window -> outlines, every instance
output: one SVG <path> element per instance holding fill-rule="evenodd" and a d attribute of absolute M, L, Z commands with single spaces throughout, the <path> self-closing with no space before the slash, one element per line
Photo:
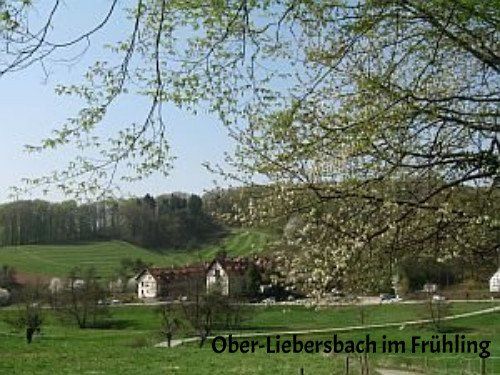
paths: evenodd
<path fill-rule="evenodd" d="M 214 272 L 215 278 L 218 278 L 216 279 L 220 278 L 221 274 L 220 275 L 220 270 L 218 269 L 217 268 Z"/>

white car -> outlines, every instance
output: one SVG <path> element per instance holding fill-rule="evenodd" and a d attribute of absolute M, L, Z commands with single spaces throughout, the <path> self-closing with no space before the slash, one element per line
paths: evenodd
<path fill-rule="evenodd" d="M 444 296 L 435 294 L 434 296 L 433 294 L 432 300 L 435 301 L 443 301 L 447 299 Z"/>
<path fill-rule="evenodd" d="M 265 299 L 261 302 L 267 305 L 275 304 L 276 303 L 276 299 L 274 297 L 270 297 Z"/>

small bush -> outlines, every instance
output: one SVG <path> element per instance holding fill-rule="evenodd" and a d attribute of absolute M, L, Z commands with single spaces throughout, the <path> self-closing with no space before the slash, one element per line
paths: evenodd
<path fill-rule="evenodd" d="M 127 345 L 130 346 L 132 348 L 143 348 L 148 346 L 148 341 L 146 337 L 142 336 L 138 336 L 131 340 L 131 342 Z"/>
<path fill-rule="evenodd" d="M 11 303 L 10 302 L 11 298 L 10 293 L 5 289 L 1 289 L 0 287 L 0 306 L 6 306 Z"/>

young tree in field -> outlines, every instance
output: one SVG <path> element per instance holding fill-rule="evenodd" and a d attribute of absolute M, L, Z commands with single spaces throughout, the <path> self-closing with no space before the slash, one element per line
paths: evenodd
<path fill-rule="evenodd" d="M 26 340 L 28 344 L 32 343 L 34 335 L 41 332 L 42 324 L 43 326 L 44 317 L 42 308 L 45 300 L 45 296 L 40 285 L 36 284 L 37 285 L 27 286 L 20 292 L 17 313 L 12 319 L 8 319 L 7 322 L 15 328 L 26 332 Z"/>
<path fill-rule="evenodd" d="M 90 268 L 82 271 L 75 267 L 68 276 L 69 284 L 61 297 L 64 312 L 69 318 L 73 319 L 79 328 L 84 328 L 97 327 L 100 322 L 99 319 L 106 317 L 109 313 L 105 303 L 107 295 L 105 289 L 100 283 L 94 269 Z"/>
<path fill-rule="evenodd" d="M 443 319 L 450 314 L 450 303 L 440 296 L 435 298 L 433 293 L 428 292 L 426 295 L 426 299 L 423 305 L 423 315 L 425 318 L 430 320 L 434 328 L 439 332 L 443 330 Z"/>
<path fill-rule="evenodd" d="M 25 310 L 21 319 L 26 328 L 26 339 L 28 344 L 31 344 L 33 337 L 34 333 L 40 333 L 43 320 L 42 314 L 40 306 L 32 304 L 31 306 L 26 305 Z"/>
<path fill-rule="evenodd" d="M 168 304 L 160 307 L 161 321 L 161 326 L 160 330 L 162 335 L 166 337 L 168 346 L 170 349 L 172 339 L 178 330 L 182 328 L 183 324 L 182 319 L 178 316 L 178 312 L 176 308 L 172 304 Z"/>
<path fill-rule="evenodd" d="M 182 307 L 185 319 L 189 322 L 200 338 L 200 347 L 202 347 L 208 337 L 213 334 L 214 330 L 225 328 L 225 329 L 238 327 L 241 323 L 243 314 L 242 307 L 234 302 L 230 297 L 226 296 L 216 290 L 203 295 L 197 296 L 193 303 L 183 303 Z"/>

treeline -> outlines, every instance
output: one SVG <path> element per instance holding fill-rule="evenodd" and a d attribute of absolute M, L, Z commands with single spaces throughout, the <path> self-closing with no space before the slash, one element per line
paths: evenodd
<path fill-rule="evenodd" d="M 153 197 L 148 194 L 144 197 L 124 200 L 109 200 L 104 202 L 85 204 L 78 204 L 74 201 L 68 201 L 53 203 L 41 200 L 26 200 L 0 205 L 0 242 L 1 246 L 36 244 L 53 244 L 83 241 L 92 241 L 116 239 L 123 240 L 149 248 L 173 248 L 194 246 L 207 240 L 220 232 L 221 228 L 203 208 L 203 202 L 199 196 L 177 193 Z"/>

